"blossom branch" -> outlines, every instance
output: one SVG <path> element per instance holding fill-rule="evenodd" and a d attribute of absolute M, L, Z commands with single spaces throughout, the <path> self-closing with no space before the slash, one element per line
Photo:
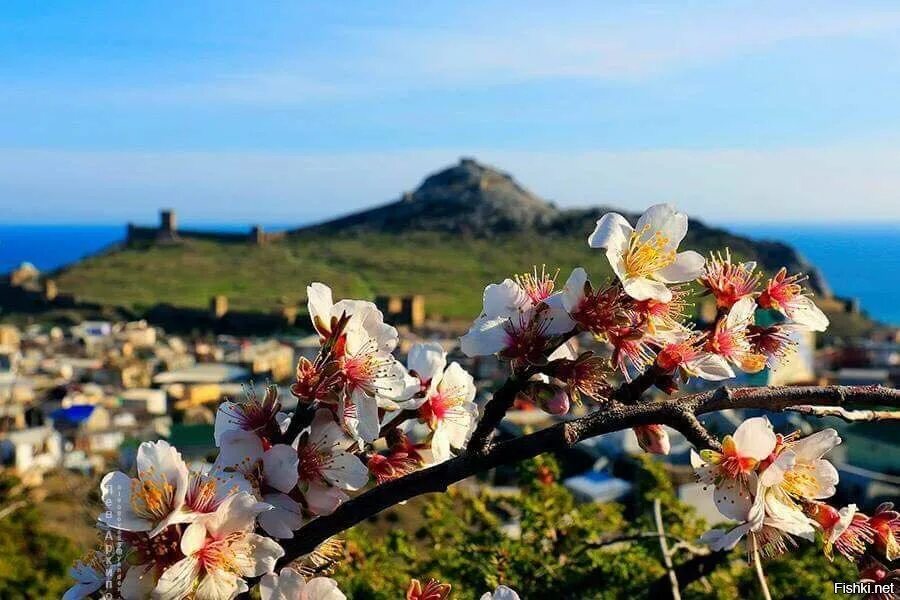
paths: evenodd
<path fill-rule="evenodd" d="M 423 494 L 444 491 L 451 485 L 476 474 L 502 465 L 517 463 L 547 452 L 559 451 L 591 437 L 636 426 L 657 423 L 671 426 L 693 441 L 701 444 L 709 436 L 686 426 L 686 414 L 699 415 L 732 408 L 752 408 L 776 411 L 782 411 L 802 401 L 815 405 L 828 406 L 840 403 L 851 405 L 867 404 L 900 407 L 900 390 L 876 386 L 786 387 L 770 388 L 725 388 L 662 401 L 628 406 L 614 400 L 602 409 L 575 420 L 559 423 L 534 433 L 499 443 L 489 444 L 485 453 L 467 453 L 444 462 L 380 485 L 344 503 L 330 515 L 319 517 L 299 529 L 292 540 L 284 540 L 285 557 L 279 562 L 286 564 L 313 550 L 325 540 L 390 507 Z M 509 393 L 512 387 L 501 387 Z"/>

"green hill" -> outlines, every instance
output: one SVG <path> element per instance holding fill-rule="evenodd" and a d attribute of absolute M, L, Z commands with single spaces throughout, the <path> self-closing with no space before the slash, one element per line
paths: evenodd
<path fill-rule="evenodd" d="M 587 248 L 586 238 L 605 208 L 562 210 L 530 193 L 507 175 L 466 158 L 457 165 L 428 177 L 414 193 L 408 194 L 396 202 L 303 229 L 261 245 L 224 237 L 219 240 L 190 236 L 138 239 L 67 267 L 54 275 L 61 292 L 74 294 L 81 300 L 128 307 L 141 311 L 159 303 L 204 308 L 212 295 L 225 294 L 232 309 L 270 311 L 281 302 L 296 303 L 304 298 L 307 283 L 319 280 L 331 285 L 339 297 L 373 298 L 376 294 L 424 293 L 428 312 L 431 317 L 470 318 L 479 312 L 483 286 L 536 265 L 560 270 L 560 286 L 574 266 L 584 266 L 595 278 L 609 273 L 604 253 Z M 705 253 L 728 246 L 739 257 L 756 260 L 771 271 L 782 264 L 812 272 L 814 284 L 827 293 L 824 282 L 807 263 L 788 246 L 774 242 L 755 242 L 693 220 L 685 246 Z"/>

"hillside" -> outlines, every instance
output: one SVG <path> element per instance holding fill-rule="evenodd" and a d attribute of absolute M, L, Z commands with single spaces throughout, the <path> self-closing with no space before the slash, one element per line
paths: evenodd
<path fill-rule="evenodd" d="M 213 294 L 225 294 L 234 309 L 269 311 L 281 302 L 302 301 L 307 283 L 316 279 L 330 283 L 340 296 L 370 297 L 387 293 L 420 293 L 426 296 L 428 314 L 435 317 L 470 318 L 479 311 L 483 285 L 540 264 L 561 269 L 560 285 L 573 267 L 583 265 L 596 277 L 609 272 L 603 253 L 587 248 L 586 239 L 602 209 L 561 210 L 531 193 L 507 175 L 466 158 L 457 165 L 428 177 L 416 191 L 393 203 L 292 232 L 281 239 L 262 245 L 185 237 L 176 242 L 137 241 L 69 266 L 55 275 L 60 290 L 90 301 L 127 306 L 140 311 L 161 302 L 182 306 L 205 307 Z M 693 221 L 686 244 L 702 252 L 729 247 L 742 258 L 755 259 L 770 271 L 781 264 L 809 272 L 812 268 L 787 245 L 755 242 Z M 820 278 L 814 279 L 821 291 L 826 286 Z"/>

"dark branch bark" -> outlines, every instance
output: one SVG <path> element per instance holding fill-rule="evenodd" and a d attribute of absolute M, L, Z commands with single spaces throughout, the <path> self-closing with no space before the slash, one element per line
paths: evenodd
<path fill-rule="evenodd" d="M 489 449 L 494 431 L 513 404 L 517 395 L 522 389 L 525 380 L 511 377 L 494 393 L 492 398 L 485 404 L 483 412 L 468 444 L 467 452 L 473 454 L 484 454 Z"/>
<path fill-rule="evenodd" d="M 292 444 L 297 437 L 313 420 L 315 413 L 315 403 L 309 404 L 300 401 L 292 416 L 287 429 L 281 436 L 281 443 L 288 444 Z"/>
<path fill-rule="evenodd" d="M 629 406 L 614 400 L 599 410 L 579 419 L 556 424 L 540 431 L 505 442 L 488 445 L 484 453 L 467 453 L 445 462 L 375 487 L 346 502 L 330 515 L 317 518 L 295 532 L 295 538 L 282 542 L 286 555 L 280 562 L 283 566 L 301 555 L 312 551 L 318 544 L 389 507 L 422 494 L 443 491 L 450 485 L 473 475 L 501 465 L 516 463 L 543 453 L 561 450 L 587 438 L 639 425 L 664 424 L 675 428 L 700 447 L 710 447 L 714 441 L 704 429 L 697 429 L 696 416 L 729 408 L 754 408 L 779 411 L 798 404 L 838 406 L 873 405 L 900 407 L 900 390 L 875 386 L 833 387 L 794 387 L 719 389 L 683 397 Z"/>

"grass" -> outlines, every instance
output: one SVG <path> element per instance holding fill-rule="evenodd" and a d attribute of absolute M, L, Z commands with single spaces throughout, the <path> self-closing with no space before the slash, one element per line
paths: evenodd
<path fill-rule="evenodd" d="M 303 234 L 262 246 L 189 239 L 178 245 L 145 245 L 126 248 L 83 260 L 56 275 L 60 290 L 77 295 L 81 299 L 142 310 L 161 302 L 190 307 L 206 307 L 212 295 L 228 295 L 230 308 L 237 310 L 271 311 L 280 303 L 305 303 L 306 287 L 312 281 L 322 281 L 334 289 L 335 297 L 373 298 L 379 294 L 425 294 L 427 314 L 433 318 L 470 319 L 481 310 L 481 291 L 485 285 L 544 264 L 551 272 L 560 269 L 557 285 L 561 287 L 573 267 L 584 266 L 596 282 L 611 274 L 603 252 L 587 248 L 585 231 L 566 236 L 514 234 L 485 239 L 422 231 L 405 234 L 366 233 L 337 235 Z M 753 246 L 726 235 L 689 236 L 684 245 L 705 254 L 731 244 L 736 259 L 757 259 Z"/>

